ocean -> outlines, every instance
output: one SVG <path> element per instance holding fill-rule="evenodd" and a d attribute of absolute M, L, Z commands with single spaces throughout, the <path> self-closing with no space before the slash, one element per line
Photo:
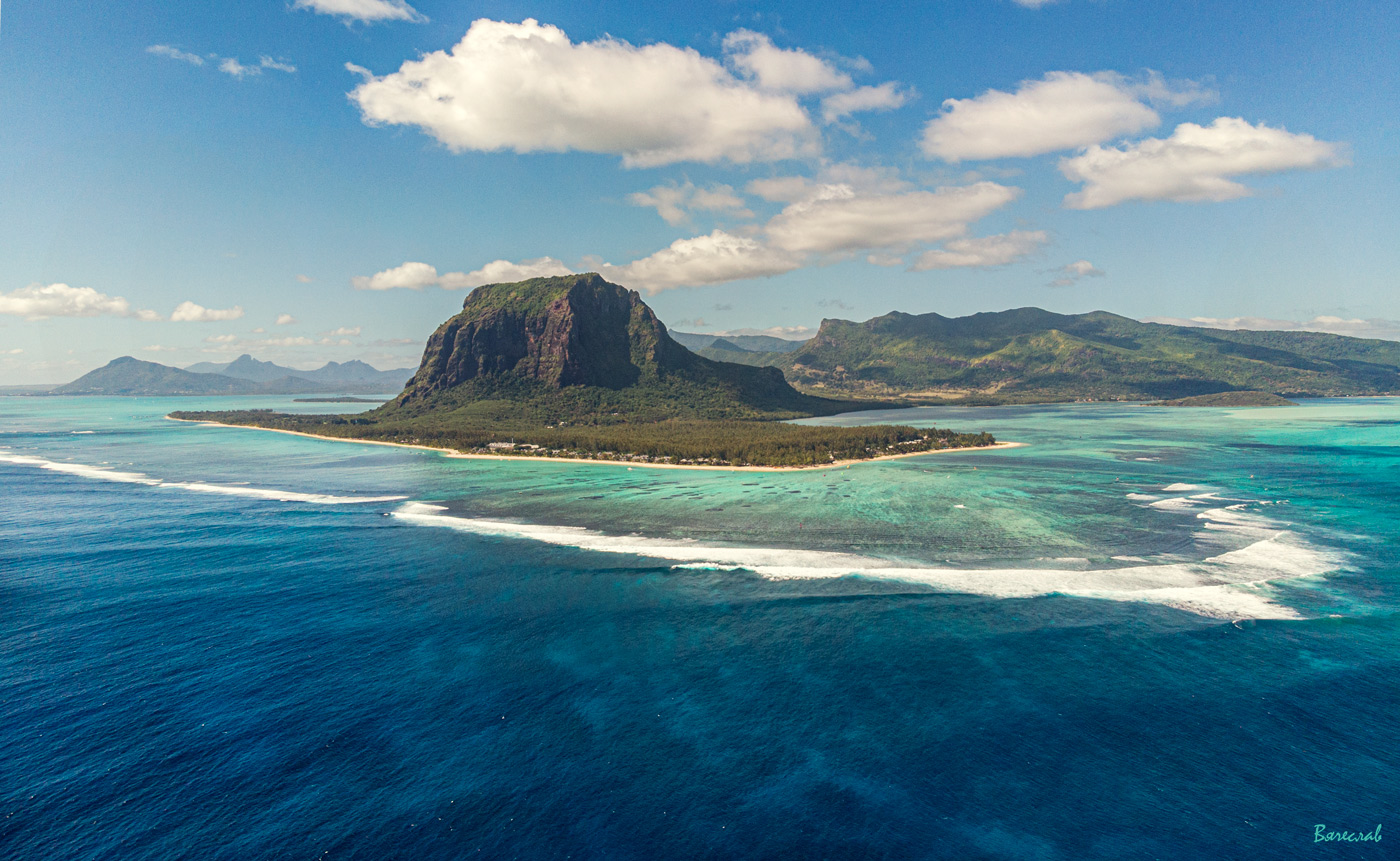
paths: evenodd
<path fill-rule="evenodd" d="M 445 457 L 438 453 L 164 420 L 169 410 L 259 407 L 337 412 L 346 408 L 269 398 L 90 398 L 0 397 L 0 857 L 19 859 L 895 858 L 978 859 L 1395 858 L 1400 786 L 1400 399 L 1313 400 L 1288 409 L 1169 409 L 1110 404 L 901 410 L 809 420 L 814 423 L 902 422 L 990 432 L 1023 448 L 946 453 L 814 471 L 710 471 Z"/>

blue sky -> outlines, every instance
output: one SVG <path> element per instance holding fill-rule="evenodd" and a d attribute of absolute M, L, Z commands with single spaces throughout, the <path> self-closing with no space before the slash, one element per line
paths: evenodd
<path fill-rule="evenodd" d="M 594 270 L 640 291 L 673 329 L 805 334 L 825 317 L 864 319 L 893 310 L 953 315 L 1031 305 L 1067 312 L 1106 309 L 1138 318 L 1206 320 L 1236 326 L 1290 326 L 1400 338 L 1400 6 L 1392 2 L 1170 3 L 1123 0 L 767 3 L 653 4 L 305 0 L 208 4 L 51 2 L 9 6 L 0 36 L 0 384 L 65 381 L 124 353 L 177 366 L 246 353 L 303 367 L 359 357 L 381 367 L 415 365 L 426 335 L 459 307 L 470 285 L 535 273 Z"/>

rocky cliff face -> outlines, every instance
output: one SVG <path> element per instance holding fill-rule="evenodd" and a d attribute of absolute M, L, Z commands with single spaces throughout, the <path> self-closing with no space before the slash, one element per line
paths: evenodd
<path fill-rule="evenodd" d="M 669 400 L 676 406 L 675 414 L 740 415 L 755 411 L 830 412 L 830 406 L 792 390 L 777 369 L 747 367 L 702 359 L 674 341 L 639 295 L 591 273 L 479 287 L 467 297 L 462 311 L 441 325 L 428 340 L 419 370 L 393 405 L 418 413 L 448 402 L 458 406 L 469 400 L 548 397 L 548 393 L 595 391 L 597 405 L 635 403 L 645 392 L 649 409 Z"/>

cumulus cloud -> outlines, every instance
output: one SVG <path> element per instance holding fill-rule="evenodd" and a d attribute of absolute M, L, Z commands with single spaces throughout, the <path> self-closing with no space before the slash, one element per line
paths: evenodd
<path fill-rule="evenodd" d="M 986 181 L 960 187 L 942 187 L 932 191 L 860 194 L 848 185 L 823 186 L 813 197 L 789 205 L 769 222 L 765 230 L 773 246 L 786 251 L 826 253 L 872 249 L 905 249 L 920 244 L 960 237 L 970 224 L 1018 197 L 1020 190 Z"/>
<path fill-rule="evenodd" d="M 1183 202 L 1223 201 L 1250 195 L 1252 190 L 1228 177 L 1338 166 L 1347 162 L 1341 145 L 1235 118 L 1220 117 L 1207 127 L 1184 122 L 1166 139 L 1151 138 L 1118 147 L 1092 146 L 1080 155 L 1060 160 L 1060 172 L 1068 179 L 1085 184 L 1082 190 L 1066 196 L 1065 205 L 1075 209 L 1098 209 L 1131 200 L 1167 200 Z"/>
<path fill-rule="evenodd" d="M 172 46 L 166 45 L 151 45 L 146 48 L 146 52 L 156 55 L 202 67 L 205 61 L 201 56 L 180 50 Z"/>
<path fill-rule="evenodd" d="M 747 209 L 742 198 L 738 197 L 730 185 L 715 185 L 708 188 L 698 188 L 688 181 L 682 185 L 659 185 L 645 192 L 637 192 L 628 196 L 629 203 L 638 206 L 655 208 L 660 216 L 670 224 L 678 224 L 688 220 L 690 210 L 726 212 L 740 218 L 752 218 L 754 213 Z"/>
<path fill-rule="evenodd" d="M 860 252 L 869 252 L 868 260 L 885 265 L 902 265 L 902 253 L 936 242 L 947 242 L 941 255 L 929 256 L 925 268 L 1001 265 L 1019 259 L 1045 239 L 1042 232 L 1024 232 L 959 242 L 970 224 L 1016 198 L 1021 190 L 988 182 L 932 190 L 901 190 L 907 185 L 885 171 L 837 165 L 828 173 L 847 176 L 859 184 L 818 184 L 806 179 L 776 178 L 751 182 L 749 190 L 774 198 L 798 197 L 764 225 L 740 235 L 718 229 L 707 235 L 681 239 L 648 257 L 622 265 L 601 264 L 598 271 L 613 281 L 652 293 L 677 287 L 697 286 L 775 275 Z"/>
<path fill-rule="evenodd" d="M 282 313 L 277 316 L 275 323 L 275 325 L 289 325 L 296 324 L 298 321 L 292 314 Z"/>
<path fill-rule="evenodd" d="M 478 269 L 468 273 L 454 272 L 439 274 L 434 266 L 419 262 L 410 262 L 367 276 L 352 277 L 352 285 L 359 290 L 420 289 L 429 286 L 437 286 L 446 289 L 465 289 L 492 283 L 503 283 L 533 278 L 572 274 L 572 270 L 551 256 L 517 262 L 500 259 L 493 261 Z"/>
<path fill-rule="evenodd" d="M 172 313 L 170 320 L 174 322 L 210 322 L 227 321 L 241 318 L 245 313 L 241 306 L 236 306 L 226 309 L 209 309 L 187 300 L 179 304 Z"/>
<path fill-rule="evenodd" d="M 349 21 L 371 22 L 386 21 L 406 21 L 420 23 L 429 20 L 403 0 L 296 0 L 293 8 L 308 9 L 321 14 L 338 16 Z"/>
<path fill-rule="evenodd" d="M 737 236 L 718 229 L 709 235 L 677 240 L 668 247 L 649 256 L 622 266 L 602 265 L 599 274 L 619 284 L 652 293 L 677 287 L 706 285 L 779 274 L 799 268 L 802 264 L 802 257 L 769 246 L 753 238 Z"/>
<path fill-rule="evenodd" d="M 436 268 L 426 263 L 410 261 L 389 269 L 378 272 L 371 276 L 356 276 L 352 278 L 352 286 L 359 290 L 421 289 L 426 286 L 437 285 L 439 277 Z"/>
<path fill-rule="evenodd" d="M 495 260 L 476 270 L 466 273 L 447 273 L 440 278 L 440 285 L 445 289 L 465 289 L 493 283 L 506 283 L 534 278 L 558 276 L 573 274 L 572 270 L 556 259 L 547 256 L 515 262 L 502 259 Z"/>
<path fill-rule="evenodd" d="M 888 82 L 875 86 L 865 86 L 845 92 L 835 93 L 822 100 L 822 115 L 825 122 L 834 123 L 853 113 L 871 111 L 885 111 L 899 108 L 909 100 L 911 93 L 899 89 L 895 82 Z"/>
<path fill-rule="evenodd" d="M 740 30 L 728 35 L 724 41 L 728 61 L 745 77 L 756 82 L 763 89 L 782 92 L 805 94 L 847 89 L 853 85 L 849 76 L 839 71 L 826 61 L 799 49 L 784 49 L 776 47 L 768 36 L 748 30 Z"/>
<path fill-rule="evenodd" d="M 776 160 L 816 152 L 812 122 L 791 91 L 775 90 L 736 76 L 720 63 L 693 50 L 660 43 L 638 47 L 612 38 L 573 44 L 561 29 L 528 19 L 518 24 L 480 19 L 450 51 L 436 51 L 403 63 L 398 71 L 379 77 L 349 65 L 367 78 L 349 94 L 369 125 L 415 125 L 452 150 L 577 151 L 621 155 L 625 166 L 648 167 L 684 161 L 745 163 Z"/>
<path fill-rule="evenodd" d="M 1020 261 L 1036 250 L 1048 240 L 1045 231 L 1013 231 L 1005 234 L 984 237 L 955 239 L 944 243 L 942 248 L 926 252 L 917 259 L 912 268 L 916 271 L 953 268 L 987 268 L 1005 265 Z"/>
<path fill-rule="evenodd" d="M 340 327 L 321 334 L 327 337 L 357 337 L 361 334 L 362 328 L 358 327 Z"/>
<path fill-rule="evenodd" d="M 39 320 L 54 317 L 89 317 L 106 316 L 125 317 L 148 321 L 161 320 L 161 316 L 153 311 L 133 308 L 125 298 L 106 295 L 90 287 L 73 287 L 63 283 L 55 283 L 46 285 L 34 284 L 6 293 L 0 293 L 0 314 L 17 316 L 32 320 Z"/>
<path fill-rule="evenodd" d="M 1317 332 L 1363 338 L 1400 341 L 1400 321 L 1378 318 L 1366 319 L 1321 315 L 1306 321 L 1298 321 L 1247 316 L 1227 318 L 1199 317 L 1185 318 L 1163 317 L 1144 317 L 1142 322 L 1181 326 L 1233 330 L 1284 331 L 1298 331 Z"/>
<path fill-rule="evenodd" d="M 1171 84 L 1152 72 L 1142 79 L 1130 79 L 1111 71 L 1092 74 L 1057 71 L 1046 74 L 1041 80 L 1023 81 L 1014 93 L 992 89 L 974 98 L 945 100 L 942 113 L 927 123 L 921 143 L 924 154 L 950 162 L 1029 156 L 1082 147 L 1159 126 L 1161 117 L 1145 101 L 1176 106 L 1214 96 L 1194 83 Z"/>
<path fill-rule="evenodd" d="M 1052 287 L 1063 287 L 1070 286 L 1085 278 L 1096 277 L 1103 277 L 1107 274 L 1087 260 L 1082 259 L 1051 270 L 1057 277 L 1048 285 Z"/>

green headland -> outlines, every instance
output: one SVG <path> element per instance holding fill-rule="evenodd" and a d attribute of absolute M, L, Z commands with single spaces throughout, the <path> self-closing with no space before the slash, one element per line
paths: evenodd
<path fill-rule="evenodd" d="M 781 420 L 892 406 L 890 402 L 821 397 L 796 391 L 779 369 L 708 360 L 677 343 L 638 294 L 591 274 L 483 286 L 468 295 L 462 311 L 442 324 L 428 340 L 419 369 L 397 398 L 376 409 L 353 415 L 313 416 L 261 411 L 176 412 L 171 417 L 302 432 L 324 436 L 431 446 L 469 453 L 621 460 L 630 462 L 728 466 L 808 466 L 917 452 L 995 444 L 991 435 L 899 426 L 836 428 L 792 425 Z"/>

